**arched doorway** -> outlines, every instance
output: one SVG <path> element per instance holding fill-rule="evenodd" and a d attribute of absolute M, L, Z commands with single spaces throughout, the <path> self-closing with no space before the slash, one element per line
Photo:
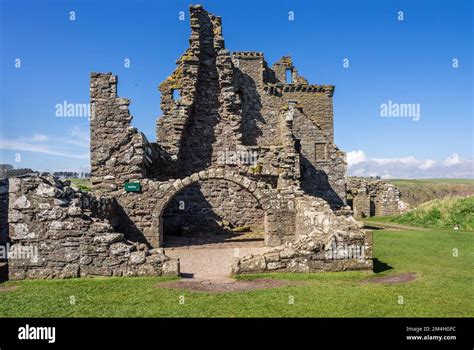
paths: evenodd
<path fill-rule="evenodd" d="M 230 242 L 234 240 L 263 240 L 264 222 L 264 211 L 254 196 L 246 189 L 230 181 L 222 179 L 207 179 L 190 185 L 178 192 L 171 200 L 165 208 L 162 214 L 163 234 L 163 247 L 198 245 L 202 244 Z"/>
<path fill-rule="evenodd" d="M 266 213 L 269 203 L 266 192 L 268 188 L 265 183 L 261 183 L 231 172 L 209 170 L 197 173 L 183 179 L 167 183 L 160 187 L 159 199 L 153 214 L 153 230 L 156 234 L 152 242 L 155 247 L 163 247 L 165 242 L 164 235 L 168 233 L 179 235 L 195 230 L 202 226 L 204 230 L 208 230 L 217 234 L 236 232 L 240 229 L 244 230 L 248 228 L 256 230 L 260 229 L 263 239 L 267 236 L 266 223 Z"/>

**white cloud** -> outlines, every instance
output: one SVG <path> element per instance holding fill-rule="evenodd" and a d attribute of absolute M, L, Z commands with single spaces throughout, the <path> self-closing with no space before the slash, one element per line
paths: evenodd
<path fill-rule="evenodd" d="M 414 165 L 418 163 L 418 161 L 415 157 L 411 156 L 407 157 L 395 158 L 390 158 L 372 159 L 375 161 L 380 164 L 384 165 L 385 164 L 399 164 L 410 165 Z"/>
<path fill-rule="evenodd" d="M 79 126 L 76 126 L 72 129 L 71 134 L 71 135 L 77 138 L 81 141 L 88 144 L 90 139 L 89 134 L 89 132 L 87 131 L 82 130 Z"/>
<path fill-rule="evenodd" d="M 458 154 L 457 153 L 453 153 L 453 154 L 445 159 L 443 163 L 447 166 L 451 166 L 462 163 L 461 162 L 461 160 Z"/>
<path fill-rule="evenodd" d="M 349 166 L 362 162 L 366 160 L 366 157 L 363 151 L 361 150 L 357 150 L 355 151 L 347 152 L 346 157 L 348 165 Z"/>
<path fill-rule="evenodd" d="M 366 170 L 363 168 L 358 168 L 353 171 L 351 175 L 356 176 L 365 176 Z"/>
<path fill-rule="evenodd" d="M 47 135 L 39 134 L 34 134 L 31 139 L 32 142 L 46 142 L 48 140 L 48 136 Z"/>
<path fill-rule="evenodd" d="M 363 151 L 352 151 L 347 154 L 358 155 L 355 162 L 353 157 L 350 163 L 348 158 L 348 174 L 355 176 L 379 176 L 383 178 L 474 178 L 474 159 L 462 159 L 455 153 L 448 157 L 443 161 L 437 161 L 430 159 L 420 160 L 413 156 L 394 158 L 377 158 L 371 159 L 366 156 Z"/>
<path fill-rule="evenodd" d="M 428 159 L 428 160 L 423 161 L 420 165 L 420 169 L 426 170 L 431 168 L 435 166 L 437 163 L 436 161 Z"/>
<path fill-rule="evenodd" d="M 85 159 L 89 158 L 89 143 L 84 141 L 85 134 L 80 132 L 80 129 L 74 128 L 71 132 L 72 138 L 56 138 L 41 134 L 34 134 L 31 136 L 23 136 L 11 139 L 3 138 L 0 139 L 0 149 L 4 150 L 21 151 L 25 151 L 57 156 L 70 158 Z"/>

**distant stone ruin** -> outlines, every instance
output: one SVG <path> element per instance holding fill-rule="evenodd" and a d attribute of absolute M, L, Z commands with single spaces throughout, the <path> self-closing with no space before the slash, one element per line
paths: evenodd
<path fill-rule="evenodd" d="M 409 205 L 401 200 L 401 194 L 399 189 L 394 185 L 383 180 L 369 181 L 362 178 L 353 177 L 349 177 L 346 184 L 347 198 L 347 203 L 353 212 L 354 217 L 359 219 L 362 218 L 376 216 L 388 216 L 395 215 L 409 211 Z"/>
<path fill-rule="evenodd" d="M 160 86 L 162 116 L 157 119 L 156 128 L 157 143 L 149 142 L 144 135 L 131 125 L 130 100 L 117 96 L 117 77 L 110 73 L 92 73 L 90 82 L 91 116 L 90 120 L 92 193 L 83 193 L 70 184 L 48 176 L 25 176 L 11 179 L 2 191 L 9 194 L 8 222 L 9 242 L 13 246 L 37 246 L 38 260 L 9 260 L 8 271 L 10 278 L 59 278 L 97 275 L 120 276 L 179 274 L 179 262 L 165 256 L 166 238 L 170 235 L 184 235 L 198 231 L 218 236 L 223 232 L 244 227 L 261 233 L 270 252 L 236 258 L 233 267 L 234 274 L 273 271 L 307 272 L 316 271 L 372 270 L 372 236 L 352 216 L 346 201 L 346 156 L 334 143 L 332 85 L 311 85 L 297 71 L 290 57 L 285 56 L 269 68 L 261 52 L 229 52 L 224 46 L 221 18 L 208 13 L 199 5 L 190 6 L 191 33 L 188 50 L 176 61 L 176 69 Z M 353 194 L 354 210 L 358 213 L 366 210 L 358 196 Z"/>

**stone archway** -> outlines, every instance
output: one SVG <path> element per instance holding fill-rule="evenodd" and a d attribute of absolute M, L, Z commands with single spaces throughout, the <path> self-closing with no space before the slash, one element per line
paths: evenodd
<path fill-rule="evenodd" d="M 229 181 L 241 187 L 250 193 L 256 200 L 265 213 L 264 224 L 264 230 L 265 242 L 268 237 L 267 220 L 267 211 L 270 205 L 270 192 L 272 191 L 268 184 L 263 182 L 255 181 L 230 171 L 226 171 L 223 169 L 211 169 L 199 172 L 182 179 L 172 180 L 160 185 L 157 195 L 158 201 L 153 213 L 153 217 L 152 232 L 154 232 L 154 236 L 148 239 L 153 247 L 163 247 L 163 212 L 172 199 L 183 190 L 196 183 L 213 179 Z"/>

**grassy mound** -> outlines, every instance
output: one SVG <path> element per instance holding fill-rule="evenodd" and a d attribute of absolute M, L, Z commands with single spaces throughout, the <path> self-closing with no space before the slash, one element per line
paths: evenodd
<path fill-rule="evenodd" d="M 394 179 L 388 181 L 395 185 L 400 189 L 403 201 L 409 203 L 412 207 L 416 207 L 425 202 L 446 197 L 465 197 L 474 195 L 474 179 Z"/>
<path fill-rule="evenodd" d="M 436 199 L 422 204 L 417 208 L 405 214 L 395 216 L 388 218 L 388 221 L 403 224 L 417 225 L 438 228 L 451 228 L 456 224 L 460 225 L 460 229 L 469 230 L 474 230 L 474 196 L 464 198 L 454 197 L 448 197 L 441 199 Z"/>

